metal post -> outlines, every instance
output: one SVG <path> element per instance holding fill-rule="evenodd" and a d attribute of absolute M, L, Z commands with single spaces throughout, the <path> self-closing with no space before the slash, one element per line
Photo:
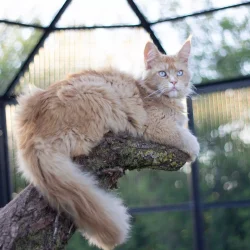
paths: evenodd
<path fill-rule="evenodd" d="M 8 203 L 11 199 L 11 189 L 10 174 L 9 163 L 8 152 L 7 135 L 6 118 L 5 107 L 5 103 L 1 101 L 0 102 L 0 207 L 2 207 Z"/>
<path fill-rule="evenodd" d="M 192 165 L 192 182 L 191 180 L 192 186 L 192 198 L 194 207 L 193 208 L 194 231 L 194 240 L 195 250 L 205 250 L 204 237 L 204 227 L 203 223 L 202 206 L 199 187 L 199 176 L 198 163 L 196 160 Z M 189 98 L 187 100 L 188 115 L 189 119 L 189 124 L 188 124 L 191 131 L 195 134 L 194 121 L 193 113 L 192 100 L 193 99 Z"/>
<path fill-rule="evenodd" d="M 142 13 L 134 2 L 133 0 L 127 0 L 128 3 L 131 8 L 137 16 L 140 21 L 142 26 L 149 34 L 154 43 L 157 47 L 159 51 L 165 54 L 167 54 L 166 53 L 161 44 L 159 40 L 156 36 L 152 29 L 151 28 L 149 23 L 146 18 Z"/>

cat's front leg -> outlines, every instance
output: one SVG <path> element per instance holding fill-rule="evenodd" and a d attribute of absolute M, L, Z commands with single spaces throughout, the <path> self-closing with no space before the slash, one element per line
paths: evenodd
<path fill-rule="evenodd" d="M 200 149 L 200 147 L 199 143 L 197 139 L 188 129 L 180 127 L 179 130 L 179 132 L 183 141 L 183 146 L 185 146 L 181 150 L 187 153 L 190 157 L 189 161 L 194 162 L 197 157 L 199 153 Z"/>
<path fill-rule="evenodd" d="M 163 117 L 161 118 L 155 114 L 151 116 L 150 115 L 147 124 L 147 128 L 144 133 L 144 138 L 152 141 L 171 146 L 175 147 L 188 154 L 191 157 L 187 160 L 193 162 L 199 154 L 200 147 L 196 137 L 187 129 L 180 126 L 174 121 L 172 119 Z"/>

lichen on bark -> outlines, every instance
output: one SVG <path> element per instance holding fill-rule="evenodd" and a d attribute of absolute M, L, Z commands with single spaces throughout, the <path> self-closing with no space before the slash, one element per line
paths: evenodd
<path fill-rule="evenodd" d="M 70 217 L 63 213 L 59 215 L 48 203 L 38 191 L 31 184 L 26 188 L 12 201 L 0 210 L 0 249 L 9 250 L 13 249 L 22 250 L 39 250 L 64 249 L 70 236 L 74 233 L 75 227 Z M 96 175 L 100 181 L 100 185 L 104 188 L 112 188 L 116 187 L 117 180 L 123 176 L 126 170 L 141 170 L 146 168 L 158 170 L 175 171 L 181 168 L 189 157 L 178 149 L 145 141 L 141 138 L 136 138 L 130 137 L 124 134 L 116 135 L 108 134 L 98 146 L 93 150 L 89 156 L 79 156 L 72 159 L 79 164 L 84 171 L 89 171 Z"/>

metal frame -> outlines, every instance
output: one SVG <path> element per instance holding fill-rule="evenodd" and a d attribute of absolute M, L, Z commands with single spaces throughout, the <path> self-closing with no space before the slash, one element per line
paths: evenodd
<path fill-rule="evenodd" d="M 33 61 L 34 57 L 37 53 L 39 49 L 43 46 L 44 42 L 51 32 L 53 31 L 56 24 L 69 5 L 72 1 L 73 0 L 66 0 L 62 7 L 61 8 L 52 21 L 48 28 L 47 28 L 35 47 L 30 54 L 26 60 L 21 67 L 19 71 L 14 78 L 11 83 L 8 87 L 6 91 L 4 96 L 7 97 L 11 96 L 12 92 L 14 89 L 20 78 L 26 70 L 31 62 Z"/>
<path fill-rule="evenodd" d="M 201 199 L 199 184 L 199 176 L 198 161 L 196 160 L 192 165 L 192 173 L 191 177 L 192 185 L 191 184 L 192 190 L 192 197 L 193 205 L 194 234 L 195 234 L 194 241 L 195 249 L 200 250 L 201 250 L 205 249 L 204 240 L 204 236 L 203 215 Z M 187 106 L 188 116 L 189 120 L 188 125 L 193 134 L 195 134 L 195 129 L 193 112 L 192 99 L 188 97 L 187 102 Z"/>
<path fill-rule="evenodd" d="M 171 18 L 163 18 L 153 22 L 147 21 L 145 17 L 138 8 L 134 1 L 127 0 L 129 4 L 130 1 L 132 6 L 133 5 L 144 18 L 148 24 L 149 25 L 155 25 L 164 22 L 170 22 L 177 21 L 190 17 L 200 16 L 208 14 L 211 14 L 219 11 L 228 9 L 233 8 L 250 5 L 250 1 L 238 4 L 225 6 L 225 7 L 218 8 L 214 8 L 202 11 L 196 12 L 190 13 L 192 14 L 183 15 Z M 139 25 L 121 24 L 123 25 L 118 25 L 100 26 L 102 25 L 94 26 L 76 26 L 58 27 L 54 27 L 54 30 L 58 30 L 77 29 L 86 29 L 107 28 L 122 28 L 127 27 L 131 28 L 136 27 L 140 27 L 143 25 Z M 41 29 L 45 30 L 49 28 L 44 26 L 33 24 L 27 24 L 20 22 L 12 21 L 4 19 L 0 19 L 0 23 L 4 23 L 12 25 L 16 25 L 26 27 Z M 139 20 L 141 19 L 138 16 Z"/>
<path fill-rule="evenodd" d="M 44 31 L 42 36 L 25 61 L 20 68 L 19 72 L 15 76 L 9 86 L 4 96 L 0 97 L 0 177 L 0 207 L 9 202 L 11 195 L 11 186 L 9 172 L 7 136 L 5 106 L 8 104 L 16 105 L 16 100 L 12 93 L 21 76 L 22 76 L 27 69 L 29 65 L 33 60 L 39 49 L 43 46 L 44 42 L 51 32 L 59 30 L 86 30 L 103 28 L 107 29 L 126 28 L 136 28 L 143 27 L 149 34 L 155 44 L 162 53 L 166 53 L 159 40 L 153 31 L 152 26 L 161 23 L 178 21 L 190 17 L 200 16 L 213 13 L 227 9 L 250 5 L 250 1 L 244 3 L 227 6 L 220 8 L 205 10 L 200 12 L 196 12 L 186 15 L 169 18 L 165 18 L 152 22 L 148 21 L 147 19 L 139 9 L 133 0 L 127 0 L 128 4 L 139 19 L 140 24 L 131 25 L 129 24 L 105 26 L 99 25 L 93 26 L 61 27 L 56 27 L 56 24 L 60 18 L 73 0 L 66 0 L 48 27 L 44 27 L 36 24 L 28 24 L 6 20 L 0 20 L 0 23 L 4 23 L 8 25 L 17 25 L 21 27 L 34 28 Z M 160 206 L 134 208 L 130 208 L 130 212 L 133 214 L 150 213 L 168 211 L 192 211 L 194 224 L 194 240 L 195 250 L 205 250 L 204 236 L 203 215 L 203 211 L 212 208 L 229 208 L 250 207 L 250 200 L 222 202 L 215 202 L 203 203 L 201 199 L 199 184 L 199 173 L 198 164 L 196 161 L 192 167 L 191 182 L 192 192 L 192 197 L 190 202 Z M 250 86 L 250 76 L 230 80 L 200 85 L 196 85 L 196 90 L 197 94 L 206 94 L 218 91 L 223 91 L 227 89 L 238 89 Z M 187 102 L 189 117 L 189 127 L 194 132 L 194 125 L 192 104 L 192 100 L 190 97 Z"/>
<path fill-rule="evenodd" d="M 133 11 L 137 16 L 139 19 L 141 23 L 141 26 L 148 32 L 154 43 L 157 46 L 158 50 L 165 54 L 167 54 L 166 53 L 161 44 L 159 40 L 156 36 L 151 28 L 151 27 L 145 16 L 143 15 L 137 6 L 134 2 L 133 0 L 127 0 L 127 1 L 129 5 Z"/>
<path fill-rule="evenodd" d="M 234 89 L 245 88 L 250 86 L 250 76 L 245 76 L 247 77 L 242 77 L 235 79 L 219 81 L 211 83 L 197 85 L 195 86 L 196 90 L 194 91 L 198 94 L 206 94 L 214 92 L 223 91 L 227 90 L 228 89 Z"/>
<path fill-rule="evenodd" d="M 133 0 L 127 0 L 128 4 L 131 8 L 140 21 L 140 24 L 134 25 L 125 24 L 121 25 L 117 25 L 103 26 L 99 25 L 95 26 L 90 26 L 68 27 L 57 27 L 55 26 L 58 21 L 70 4 L 73 0 L 66 0 L 65 2 L 48 27 L 44 27 L 40 25 L 32 24 L 26 24 L 19 22 L 0 19 L 0 23 L 3 23 L 11 25 L 18 25 L 22 27 L 27 27 L 39 29 L 44 31 L 44 33 L 36 45 L 22 65 L 5 92 L 4 97 L 8 99 L 12 94 L 12 92 L 18 81 L 27 69 L 29 64 L 33 61 L 35 55 L 42 46 L 43 46 L 44 42 L 51 32 L 58 30 L 70 30 L 74 29 L 87 30 L 102 28 L 108 29 L 119 28 L 134 28 L 143 27 L 149 34 L 155 44 L 160 51 L 165 54 L 165 51 L 161 44 L 159 40 L 153 31 L 151 27 L 152 26 L 160 23 L 178 21 L 190 17 L 201 16 L 206 14 L 210 14 L 227 9 L 250 5 L 250 1 L 239 4 L 231 5 L 219 8 L 215 8 L 198 12 L 196 12 L 186 15 L 179 16 L 171 18 L 160 19 L 154 22 L 149 22 L 143 14 L 139 9 Z"/>
<path fill-rule="evenodd" d="M 11 200 L 11 195 L 12 191 L 10 179 L 10 170 L 8 152 L 8 146 L 6 120 L 5 106 L 6 104 L 4 102 L 0 101 L 0 151 L 0 207 L 4 206 L 7 203 Z"/>

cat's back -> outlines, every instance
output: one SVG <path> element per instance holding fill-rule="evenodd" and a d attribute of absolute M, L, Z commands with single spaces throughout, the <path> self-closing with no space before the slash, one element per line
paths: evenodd
<path fill-rule="evenodd" d="M 92 70 L 86 70 L 79 73 L 70 75 L 68 79 L 73 84 L 78 88 L 89 86 L 90 88 L 97 87 L 104 88 L 109 91 L 116 95 L 120 98 L 128 98 L 137 95 L 139 96 L 139 91 L 137 87 L 137 82 L 133 76 L 115 69 L 107 69 L 98 71 Z"/>
<path fill-rule="evenodd" d="M 113 69 L 111 70 L 94 71 L 92 70 L 85 71 L 70 76 L 68 81 L 70 82 L 81 96 L 82 101 L 88 99 L 91 104 L 89 110 L 93 113 L 97 114 L 99 112 L 101 116 L 108 117 L 109 111 L 115 116 L 114 120 L 117 120 L 119 124 L 127 124 L 127 130 L 135 134 L 142 130 L 147 117 L 143 102 L 138 88 L 138 84 L 135 78 L 128 74 Z M 82 110 L 87 108 L 86 101 L 78 103 L 82 106 Z M 93 107 L 98 107 L 96 111 L 94 111 Z M 117 125 L 112 127 L 114 131 Z M 99 110 L 103 110 L 100 113 Z"/>
<path fill-rule="evenodd" d="M 137 85 L 136 80 L 131 76 L 115 70 L 97 71 L 88 70 L 71 76 L 64 80 L 53 84 L 45 90 L 39 90 L 29 96 L 25 96 L 21 99 L 19 117 L 20 122 L 18 127 L 25 131 L 30 131 L 25 137 L 29 140 L 32 134 L 44 138 L 49 138 L 56 134 L 66 132 L 74 129 L 78 134 L 91 135 L 94 141 L 101 138 L 106 131 L 129 131 L 133 134 L 140 134 L 142 130 L 147 117 Z"/>

